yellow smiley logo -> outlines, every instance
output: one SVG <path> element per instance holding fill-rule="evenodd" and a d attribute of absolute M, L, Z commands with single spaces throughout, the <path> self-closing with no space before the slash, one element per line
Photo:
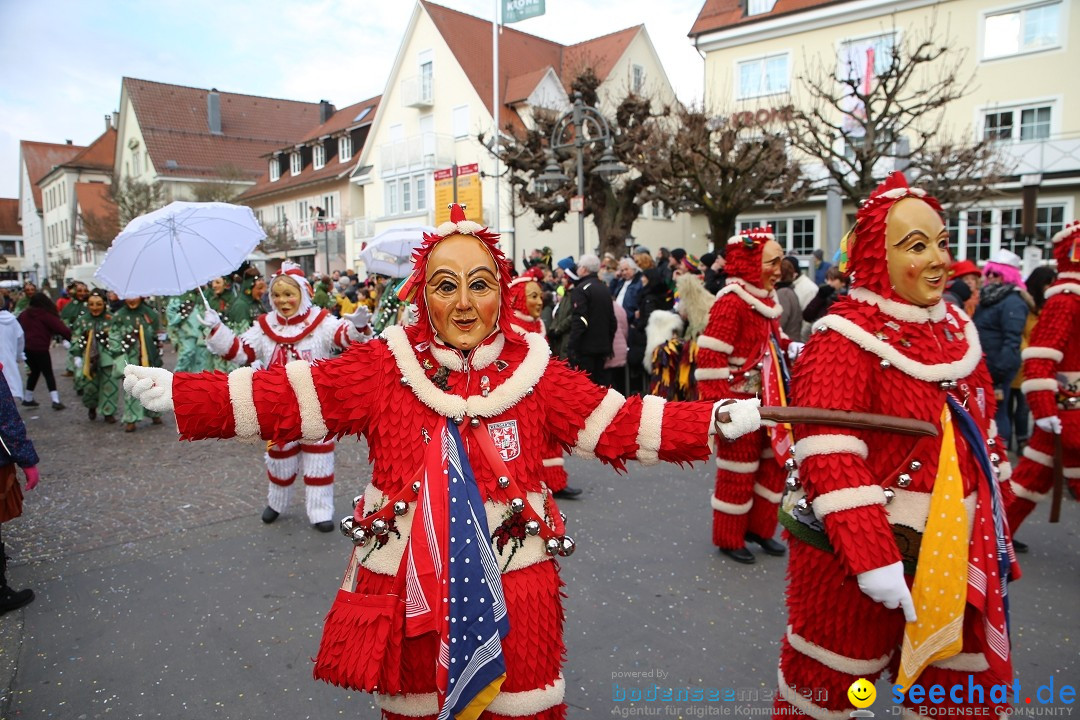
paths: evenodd
<path fill-rule="evenodd" d="M 849 700 L 854 707 L 861 709 L 868 707 L 873 704 L 876 697 L 876 691 L 873 684 L 863 678 L 859 678 L 849 687 L 847 695 Z"/>

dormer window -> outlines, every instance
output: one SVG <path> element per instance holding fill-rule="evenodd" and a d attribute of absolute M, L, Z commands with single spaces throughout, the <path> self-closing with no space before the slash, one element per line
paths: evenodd
<path fill-rule="evenodd" d="M 290 172 L 292 176 L 296 176 L 300 174 L 302 169 L 302 161 L 300 151 L 295 151 L 290 154 Z"/>
<path fill-rule="evenodd" d="M 312 158 L 313 169 L 317 170 L 323 168 L 325 165 L 325 146 L 321 144 L 313 146 L 313 160 Z"/>
<path fill-rule="evenodd" d="M 344 136 L 338 139 L 338 152 L 340 162 L 350 161 L 353 154 L 353 149 L 352 138 L 349 136 Z"/>
<path fill-rule="evenodd" d="M 275 157 L 270 159 L 269 164 L 269 178 L 271 182 L 277 182 L 280 178 L 280 166 L 278 158 Z"/>
<path fill-rule="evenodd" d="M 768 13 L 773 10 L 776 0 L 746 0 L 746 16 L 750 17 Z"/>

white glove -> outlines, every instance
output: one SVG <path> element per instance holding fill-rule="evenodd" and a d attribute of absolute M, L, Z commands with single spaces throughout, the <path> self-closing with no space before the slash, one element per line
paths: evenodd
<path fill-rule="evenodd" d="M 157 341 L 160 343 L 164 343 L 166 342 L 168 337 L 167 333 L 161 332 L 163 333 L 158 333 L 157 337 Z"/>
<path fill-rule="evenodd" d="M 204 315 L 198 318 L 200 324 L 208 328 L 214 328 L 221 324 L 221 319 L 219 314 L 211 308 L 209 308 L 205 311 Z"/>
<path fill-rule="evenodd" d="M 124 390 L 130 395 L 136 399 L 148 410 L 159 412 L 164 412 L 173 410 L 172 393 L 173 373 L 161 368 L 145 367 L 127 364 L 124 371 Z"/>
<path fill-rule="evenodd" d="M 1035 423 L 1038 428 L 1046 432 L 1058 435 L 1062 434 L 1062 424 L 1060 418 L 1055 415 L 1037 419 L 1036 418 Z"/>
<path fill-rule="evenodd" d="M 759 399 L 754 398 L 743 400 L 721 400 L 714 404 L 713 408 L 714 426 L 711 434 L 721 434 L 728 440 L 734 440 L 761 427 L 762 422 L 759 411 L 760 403 Z M 727 412 L 730 416 L 730 421 L 722 422 L 717 418 L 719 412 Z"/>
<path fill-rule="evenodd" d="M 361 329 L 369 325 L 370 323 L 370 314 L 368 308 L 361 304 L 353 313 L 344 315 L 343 318 L 351 322 L 356 328 Z"/>
<path fill-rule="evenodd" d="M 876 602 L 882 603 L 888 609 L 902 608 L 907 622 L 915 622 L 917 618 L 911 594 L 904 578 L 903 563 L 899 561 L 890 565 L 857 574 L 858 585 L 861 591 Z"/>
<path fill-rule="evenodd" d="M 66 340 L 62 340 L 62 344 L 65 349 L 70 349 L 71 345 L 70 341 Z"/>
<path fill-rule="evenodd" d="M 77 370 L 81 370 L 83 366 L 83 357 L 75 357 L 73 360 L 73 367 Z"/>
<path fill-rule="evenodd" d="M 787 351 L 789 360 L 794 362 L 805 346 L 805 343 L 795 341 L 791 341 L 788 346 Z"/>

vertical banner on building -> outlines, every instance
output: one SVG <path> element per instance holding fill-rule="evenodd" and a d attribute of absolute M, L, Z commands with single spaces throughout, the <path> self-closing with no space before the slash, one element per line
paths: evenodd
<path fill-rule="evenodd" d="M 509 24 L 545 14 L 545 0 L 503 0 L 502 13 L 502 24 Z"/>
<path fill-rule="evenodd" d="M 434 183 L 435 219 L 436 227 L 450 219 L 449 205 L 454 202 L 467 206 L 466 217 L 471 221 L 483 224 L 482 187 L 478 164 L 474 163 L 435 171 L 433 175 Z"/>

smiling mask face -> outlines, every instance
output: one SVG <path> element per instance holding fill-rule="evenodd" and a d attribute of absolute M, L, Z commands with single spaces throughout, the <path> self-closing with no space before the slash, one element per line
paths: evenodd
<path fill-rule="evenodd" d="M 428 257 L 424 291 L 429 318 L 439 339 L 443 342 L 464 352 L 471 350 L 491 334 L 498 321 L 500 302 L 500 289 L 496 266 L 493 258 L 478 238 L 464 235 L 453 235 L 439 242 Z"/>
<path fill-rule="evenodd" d="M 950 259 L 948 246 L 949 236 L 938 214 L 925 202 L 916 198 L 905 198 L 895 203 L 888 212 L 885 231 L 886 253 L 890 283 L 895 294 L 904 301 L 920 307 L 929 307 L 938 303 L 944 293 Z"/>

